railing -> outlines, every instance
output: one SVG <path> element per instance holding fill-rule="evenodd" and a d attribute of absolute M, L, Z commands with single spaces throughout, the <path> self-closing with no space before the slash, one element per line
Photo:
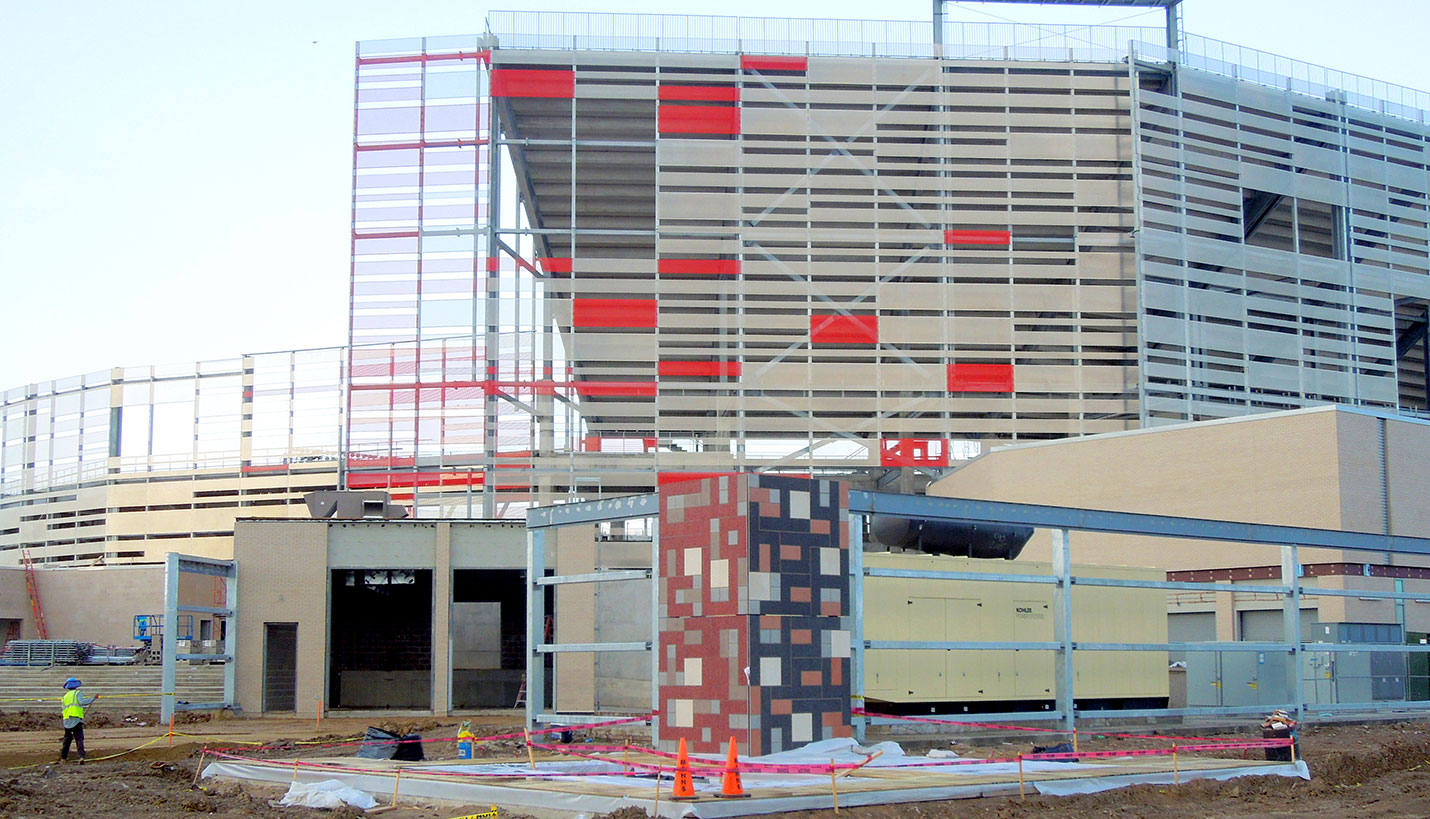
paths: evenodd
<path fill-rule="evenodd" d="M 665 15 L 524 11 L 491 11 L 488 16 L 488 31 L 496 36 L 499 47 L 531 49 L 630 50 L 700 53 L 754 53 L 860 57 L 934 57 L 932 21 L 745 18 L 708 15 Z M 1130 50 L 1158 62 L 1176 61 L 1186 67 L 1323 99 L 1329 97 L 1352 106 L 1423 123 L 1430 108 L 1430 93 L 1194 34 L 1187 34 L 1180 54 L 1172 55 L 1165 44 L 1165 30 L 1159 27 L 952 22 L 945 24 L 942 56 L 952 59 L 1122 62 Z M 428 53 L 477 47 L 479 35 L 459 37 L 370 41 L 359 45 L 361 56 L 420 52 L 425 47 Z"/>

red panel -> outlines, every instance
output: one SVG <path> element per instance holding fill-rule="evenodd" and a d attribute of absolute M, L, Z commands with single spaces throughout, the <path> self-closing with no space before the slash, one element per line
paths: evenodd
<path fill-rule="evenodd" d="M 635 328 L 653 328 L 657 326 L 657 300 L 624 299 L 576 298 L 573 302 L 573 327 Z"/>
<path fill-rule="evenodd" d="M 663 486 L 669 484 L 727 476 L 738 476 L 739 472 L 658 472 L 657 479 L 659 485 Z"/>
<path fill-rule="evenodd" d="M 1011 244 L 1011 233 L 1007 231 L 981 230 L 960 230 L 950 229 L 945 231 L 945 243 L 949 244 L 972 245 L 992 245 L 1007 246 Z"/>
<path fill-rule="evenodd" d="M 947 389 L 951 392 L 987 392 L 1010 393 L 1014 391 L 1014 377 L 1012 364 L 978 363 L 954 363 L 948 365 L 948 384 Z"/>
<path fill-rule="evenodd" d="M 850 316 L 846 315 L 815 314 L 810 317 L 810 335 L 812 343 L 839 343 L 870 344 L 878 342 L 878 317 L 871 315 Z"/>
<path fill-rule="evenodd" d="M 740 98 L 740 89 L 733 86 L 705 86 L 661 85 L 658 94 L 660 100 L 682 100 L 738 102 Z"/>
<path fill-rule="evenodd" d="M 882 439 L 880 443 L 880 464 L 885 467 L 902 466 L 928 466 L 945 467 L 950 464 L 950 454 L 947 442 L 942 439 Z"/>
<path fill-rule="evenodd" d="M 657 394 L 657 384 L 653 381 L 578 381 L 571 384 L 577 394 L 587 396 L 621 396 L 652 397 Z"/>
<path fill-rule="evenodd" d="M 663 275 L 693 275 L 738 276 L 741 271 L 741 262 L 737 259 L 663 259 L 658 261 L 658 272 Z"/>
<path fill-rule="evenodd" d="M 573 269 L 573 260 L 570 258 L 554 257 L 538 257 L 537 261 L 541 268 L 547 273 L 571 273 Z"/>
<path fill-rule="evenodd" d="M 574 98 L 574 70 L 542 69 L 493 69 L 490 73 L 491 97 L 558 98 Z"/>
<path fill-rule="evenodd" d="M 486 270 L 490 273 L 497 273 L 500 269 L 500 257 L 492 256 L 487 258 L 486 263 Z"/>
<path fill-rule="evenodd" d="M 807 58 L 794 56 L 741 55 L 741 69 L 753 70 L 796 71 L 802 72 L 807 71 Z"/>
<path fill-rule="evenodd" d="M 663 360 L 658 363 L 658 374 L 662 376 L 687 376 L 740 377 L 742 370 L 742 363 L 737 361 L 677 361 Z"/>
<path fill-rule="evenodd" d="M 740 130 L 740 109 L 736 107 L 710 106 L 679 106 L 663 105 L 658 108 L 658 132 L 666 134 L 683 133 L 710 134 L 738 134 Z"/>
<path fill-rule="evenodd" d="M 434 471 L 405 471 L 401 472 L 351 473 L 347 475 L 346 484 L 349 489 L 424 486 L 479 485 L 484 484 L 484 474 L 479 471 L 454 471 L 450 472 Z"/>

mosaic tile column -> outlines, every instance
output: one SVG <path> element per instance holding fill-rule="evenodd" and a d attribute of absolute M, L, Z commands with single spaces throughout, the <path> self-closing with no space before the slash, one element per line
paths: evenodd
<path fill-rule="evenodd" d="M 733 735 L 743 753 L 761 754 L 784 750 L 817 740 L 851 736 L 850 627 L 847 486 L 834 481 L 735 474 L 669 484 L 660 488 L 660 734 L 663 747 L 673 748 L 684 737 L 692 751 L 720 753 Z"/>

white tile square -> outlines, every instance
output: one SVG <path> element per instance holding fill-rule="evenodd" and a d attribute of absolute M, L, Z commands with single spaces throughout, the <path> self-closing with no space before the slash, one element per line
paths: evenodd
<path fill-rule="evenodd" d="M 759 683 L 761 687 L 782 685 L 781 662 L 780 657 L 765 657 L 760 659 L 759 674 Z"/>
<path fill-rule="evenodd" d="M 683 574 L 687 576 L 693 576 L 701 573 L 702 563 L 702 550 L 699 546 L 684 549 Z"/>

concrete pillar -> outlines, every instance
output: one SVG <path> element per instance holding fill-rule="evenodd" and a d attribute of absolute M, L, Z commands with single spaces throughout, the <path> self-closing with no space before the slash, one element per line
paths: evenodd
<path fill-rule="evenodd" d="M 431 706 L 434 715 L 443 716 L 449 713 L 451 702 L 451 642 L 450 625 L 452 594 L 451 549 L 451 524 L 447 521 L 438 521 L 435 532 L 433 582 L 432 648 L 431 656 L 432 668 Z"/>

